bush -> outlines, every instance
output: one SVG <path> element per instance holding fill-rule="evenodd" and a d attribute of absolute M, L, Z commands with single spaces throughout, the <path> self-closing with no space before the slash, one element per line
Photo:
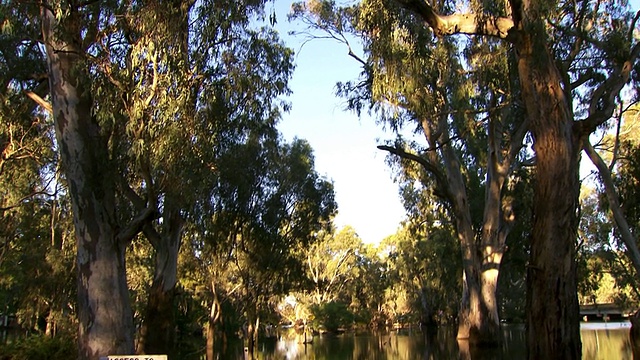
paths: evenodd
<path fill-rule="evenodd" d="M 313 323 L 315 327 L 322 327 L 329 332 L 336 332 L 340 329 L 350 327 L 354 320 L 354 315 L 349 310 L 346 304 L 337 302 L 330 302 L 325 304 L 312 306 L 311 309 L 314 319 Z"/>
<path fill-rule="evenodd" d="M 11 343 L 0 346 L 0 360 L 65 360 L 77 358 L 77 350 L 75 340 L 67 336 L 58 336 L 53 338 L 43 335 L 31 335 L 25 338 L 17 339 Z"/>

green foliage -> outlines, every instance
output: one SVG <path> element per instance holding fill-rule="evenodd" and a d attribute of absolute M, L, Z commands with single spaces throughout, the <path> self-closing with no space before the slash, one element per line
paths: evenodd
<path fill-rule="evenodd" d="M 320 329 L 324 329 L 329 332 L 335 333 L 341 330 L 349 329 L 352 325 L 354 320 L 354 316 L 350 310 L 347 304 L 340 302 L 328 302 L 328 303 L 311 306 L 311 311 L 313 315 L 313 327 Z"/>
<path fill-rule="evenodd" d="M 75 296 L 75 283 L 73 278 L 75 242 L 71 222 L 71 206 L 61 179 L 55 145 L 52 119 L 36 101 L 44 102 L 48 89 L 44 56 L 38 40 L 40 30 L 31 26 L 31 14 L 22 7 L 13 6 L 12 2 L 3 2 L 0 6 L 0 20 L 2 27 L 0 34 L 0 160 L 0 313 L 16 315 L 21 327 L 44 332 L 48 324 L 51 333 L 72 331 L 75 326 L 71 311 Z"/>
<path fill-rule="evenodd" d="M 408 321 L 419 322 L 425 325 L 431 325 L 437 323 L 446 323 L 455 316 L 457 312 L 461 286 L 459 246 L 449 224 L 439 222 L 439 226 L 432 223 L 424 223 L 417 220 L 408 224 L 394 236 L 386 239 L 384 245 L 389 251 L 390 290 L 387 296 L 386 308 L 392 321 L 402 323 Z"/>
<path fill-rule="evenodd" d="M 4 345 L 0 345 L 0 360 L 66 360 L 76 358 L 77 354 L 77 350 L 75 346 L 75 339 L 67 336 L 60 336 L 52 337 L 41 335 L 30 335 L 23 339 Z"/>
<path fill-rule="evenodd" d="M 592 189 L 582 200 L 582 216 L 579 233 L 579 243 L 577 260 L 578 270 L 578 292 L 580 301 L 584 304 L 599 303 L 608 303 L 615 302 L 622 306 L 629 307 L 637 306 L 640 297 L 637 280 L 629 260 L 620 248 L 621 244 L 616 238 L 612 220 L 606 210 L 602 208 L 604 198 Z"/>
<path fill-rule="evenodd" d="M 510 322 L 523 322 L 526 314 L 525 304 L 526 300 L 526 280 L 530 246 L 533 194 L 533 173 L 530 168 L 524 167 L 514 172 L 506 197 L 513 204 L 513 212 L 518 215 L 518 220 L 514 223 L 507 239 L 507 246 L 502 260 L 497 293 L 500 318 Z"/>

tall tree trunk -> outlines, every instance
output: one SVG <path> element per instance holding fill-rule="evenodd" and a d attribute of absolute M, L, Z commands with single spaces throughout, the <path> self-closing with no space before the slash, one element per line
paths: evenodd
<path fill-rule="evenodd" d="M 215 285 L 215 281 L 213 279 L 211 282 L 213 297 L 213 301 L 211 307 L 209 318 L 207 331 L 206 346 L 206 360 L 214 360 L 215 342 L 215 333 L 216 325 L 221 315 L 221 308 Z"/>
<path fill-rule="evenodd" d="M 258 340 L 259 322 L 259 318 L 257 314 L 257 309 L 255 305 L 251 305 L 249 310 L 247 311 L 246 316 L 247 326 L 245 336 L 245 345 L 248 352 L 250 358 L 253 359 L 255 356 L 255 349 L 257 345 Z"/>
<path fill-rule="evenodd" d="M 487 192 L 486 202 L 483 238 L 477 243 L 473 227 L 465 182 L 461 169 L 461 165 L 448 139 L 439 139 L 434 137 L 432 127 L 439 127 L 424 119 L 421 124 L 426 139 L 432 147 L 441 146 L 441 160 L 434 151 L 428 151 L 426 158 L 408 153 L 403 150 L 386 146 L 377 147 L 418 163 L 436 177 L 437 189 L 450 204 L 454 214 L 457 235 L 460 243 L 463 268 L 463 287 L 458 319 L 457 339 L 468 339 L 473 345 L 493 345 L 500 342 L 499 321 L 496 295 L 498 274 L 508 227 L 503 225 L 501 218 L 501 191 L 506 175 L 497 173 L 487 180 L 487 186 L 492 186 Z M 510 159 L 514 159 L 516 151 L 511 151 Z M 444 172 L 437 165 L 441 162 L 444 166 Z M 501 167 L 508 169 L 511 160 L 507 160 L 508 164 Z M 441 119 L 446 125 L 447 117 Z M 493 165 L 498 169 L 499 165 Z"/>
<path fill-rule="evenodd" d="M 530 259 L 527 274 L 527 335 L 529 359 L 580 359 L 581 355 L 575 257 L 578 222 L 579 172 L 579 157 L 581 146 L 581 139 L 573 134 L 573 118 L 569 104 L 561 87 L 561 77 L 546 47 L 543 25 L 538 21 L 517 43 L 518 65 L 523 97 L 533 134 L 536 160 L 534 212 Z"/>
<path fill-rule="evenodd" d="M 149 223 L 142 230 L 155 249 L 155 275 L 150 291 L 143 325 L 141 331 L 142 336 L 140 349 L 143 354 L 162 354 L 175 355 L 175 313 L 174 308 L 175 288 L 177 281 L 177 271 L 178 255 L 181 244 L 183 221 L 178 210 L 171 207 L 168 195 L 165 200 L 165 208 L 161 233 L 156 232 Z"/>
<path fill-rule="evenodd" d="M 116 231 L 114 174 L 110 170 L 106 139 L 101 134 L 96 120 L 92 115 L 92 101 L 89 76 L 80 45 L 80 17 L 75 8 L 58 20 L 49 6 L 41 6 L 42 31 L 46 46 L 53 113 L 57 140 L 72 202 L 77 246 L 77 273 L 78 299 L 77 310 L 79 323 L 78 342 L 79 359 L 93 359 L 112 354 L 129 354 L 133 352 L 133 320 L 126 280 L 124 252 L 128 236 L 124 238 Z"/>
<path fill-rule="evenodd" d="M 470 344 L 479 345 L 495 344 L 499 342 L 499 323 L 496 296 L 497 273 L 500 259 L 492 257 L 498 248 L 486 247 L 490 253 L 488 257 L 497 262 L 495 267 L 485 274 L 484 261 L 477 244 L 473 227 L 465 183 L 460 168 L 460 164 L 450 144 L 446 143 L 443 148 L 442 155 L 452 198 L 452 206 L 454 210 L 456 225 L 456 229 L 461 246 L 463 266 L 463 290 L 460 309 L 458 317 L 458 339 L 468 339 Z"/>

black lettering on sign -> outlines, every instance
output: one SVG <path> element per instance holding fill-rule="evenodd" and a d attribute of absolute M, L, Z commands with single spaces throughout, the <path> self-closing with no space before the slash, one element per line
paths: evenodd
<path fill-rule="evenodd" d="M 104 357 L 100 357 L 100 359 L 98 360 L 168 360 L 167 355 L 109 355 L 111 356 Z"/>

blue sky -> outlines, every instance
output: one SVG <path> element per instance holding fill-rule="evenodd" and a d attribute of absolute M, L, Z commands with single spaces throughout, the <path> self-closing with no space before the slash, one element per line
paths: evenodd
<path fill-rule="evenodd" d="M 356 79 L 360 71 L 359 64 L 347 55 L 347 47 L 332 40 L 315 40 L 307 43 L 301 48 L 304 38 L 287 35 L 290 29 L 302 30 L 301 24 L 287 22 L 291 0 L 275 0 L 267 5 L 267 13 L 274 5 L 278 22 L 275 27 L 279 32 L 284 42 L 296 52 L 296 69 L 290 84 L 293 94 L 288 99 L 293 105 L 292 111 L 284 116 L 279 128 L 286 140 L 291 140 L 295 137 L 306 139 L 314 149 L 316 170 L 321 174 L 334 182 L 339 211 L 335 221 L 339 229 L 347 225 L 353 226 L 365 243 L 376 243 L 395 233 L 406 214 L 399 198 L 397 185 L 392 180 L 392 172 L 385 163 L 385 153 L 375 147 L 394 136 L 389 132 L 385 132 L 375 123 L 374 119 L 365 114 L 360 118 L 354 113 L 344 110 L 344 100 L 335 96 L 335 86 L 338 81 L 346 81 Z M 631 7 L 637 11 L 640 0 L 630 0 Z M 354 45 L 354 51 L 358 52 L 358 47 Z M 583 163 L 590 162 L 586 158 Z"/>
<path fill-rule="evenodd" d="M 296 51 L 296 68 L 290 84 L 293 94 L 288 99 L 293 105 L 292 111 L 284 116 L 279 128 L 286 140 L 291 140 L 295 137 L 306 139 L 314 150 L 316 171 L 334 182 L 339 212 L 335 220 L 338 229 L 350 224 L 365 242 L 375 243 L 395 233 L 405 213 L 398 194 L 398 187 L 392 180 L 392 172 L 385 163 L 385 153 L 375 147 L 386 139 L 393 138 L 393 134 L 383 132 L 371 117 L 364 115 L 360 118 L 354 113 L 344 110 L 344 100 L 335 96 L 335 86 L 337 82 L 355 79 L 360 72 L 359 64 L 347 55 L 347 50 L 344 45 L 330 40 L 314 40 L 299 48 L 305 39 L 288 35 L 288 31 L 295 28 L 301 31 L 301 25 L 287 22 L 290 0 L 275 0 L 275 8 L 278 21 L 275 27 L 287 45 Z"/>

